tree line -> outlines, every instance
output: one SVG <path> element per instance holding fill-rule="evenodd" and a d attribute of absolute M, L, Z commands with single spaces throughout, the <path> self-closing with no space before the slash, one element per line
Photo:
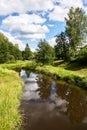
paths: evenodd
<path fill-rule="evenodd" d="M 33 52 L 32 53 L 28 44 L 27 43 L 24 51 L 21 51 L 16 43 L 14 46 L 1 32 L 0 34 L 0 63 L 13 62 L 17 60 L 27 60 L 34 59 L 38 62 L 40 62 L 43 64 L 52 64 L 54 60 L 58 60 L 63 59 L 61 60 L 69 61 L 74 60 L 79 61 L 84 63 L 84 62 L 87 58 L 86 59 L 87 53 L 87 45 L 83 46 L 86 41 L 87 31 L 87 17 L 86 15 L 81 8 L 75 8 L 71 7 L 68 14 L 68 17 L 66 18 L 65 19 L 66 22 L 65 31 L 60 33 L 55 36 L 56 40 L 56 45 L 53 47 L 50 46 L 48 42 L 44 39 L 39 41 L 38 46 L 38 47 L 34 53 Z"/>
<path fill-rule="evenodd" d="M 1 32 L 0 35 L 0 63 L 4 63 L 15 62 L 17 60 L 25 60 L 29 59 L 29 58 L 31 55 L 31 51 L 28 44 L 27 43 L 24 51 L 22 51 L 20 50 L 18 46 L 18 44 L 12 45 L 14 44 L 10 42 L 6 36 L 4 36 Z"/>

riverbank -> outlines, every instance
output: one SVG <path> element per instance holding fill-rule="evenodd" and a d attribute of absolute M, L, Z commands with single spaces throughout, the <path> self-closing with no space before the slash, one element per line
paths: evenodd
<path fill-rule="evenodd" d="M 20 101 L 22 93 L 23 83 L 20 78 L 18 74 L 15 71 L 6 69 L 7 68 L 2 69 L 0 66 L 0 130 L 15 130 L 13 129 L 18 130 L 19 128 L 21 123 L 21 119 L 18 109 L 20 105 Z"/>
<path fill-rule="evenodd" d="M 71 84 L 77 85 L 78 86 L 84 89 L 87 89 L 87 77 L 73 72 L 73 71 L 63 69 L 65 68 L 60 67 L 56 67 L 49 65 L 48 65 L 41 67 L 42 66 L 38 66 L 36 69 L 36 71 L 50 76 L 55 79 L 58 79 L 63 80 Z"/>
<path fill-rule="evenodd" d="M 27 69 L 30 70 L 35 71 L 38 73 L 42 73 L 50 76 L 55 79 L 60 79 L 65 81 L 71 84 L 74 84 L 82 88 L 87 89 L 87 69 L 86 67 L 82 67 L 75 64 L 70 64 L 62 62 L 57 61 L 59 62 L 54 63 L 54 66 L 50 65 L 45 65 L 43 66 L 38 64 L 38 63 L 31 61 L 18 61 L 18 62 L 10 64 L 1 64 L 0 67 L 0 130 L 13 130 L 16 126 L 16 130 L 18 130 L 21 123 L 21 118 L 18 109 L 20 105 L 20 101 L 22 93 L 23 83 L 20 78 L 18 74 L 14 71 L 12 70 L 21 70 L 21 68 Z"/>
<path fill-rule="evenodd" d="M 33 61 L 18 61 L 18 62 L 11 64 L 2 64 L 1 66 L 4 68 L 12 69 L 16 70 L 20 69 L 19 70 L 22 68 L 30 70 L 37 71 L 38 73 L 42 73 L 50 76 L 55 79 L 60 79 L 72 84 L 74 84 L 82 88 L 87 89 L 87 69 L 86 65 L 85 67 L 78 65 L 80 64 L 72 63 L 66 63 L 63 61 L 58 61 L 54 62 L 54 63 L 53 67 L 52 65 L 44 65 L 44 66 L 37 63 Z"/>

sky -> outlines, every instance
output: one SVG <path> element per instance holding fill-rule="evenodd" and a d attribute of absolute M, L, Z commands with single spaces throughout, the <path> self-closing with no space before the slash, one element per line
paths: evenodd
<path fill-rule="evenodd" d="M 28 43 L 31 50 L 34 51 L 35 51 L 40 40 L 41 39 L 46 39 L 49 43 L 52 47 L 53 46 L 56 44 L 55 41 L 55 35 L 60 34 L 63 30 L 64 32 L 66 24 L 65 21 L 65 16 L 66 18 L 68 17 L 67 15 L 69 11 L 70 8 L 73 7 L 75 8 L 78 7 L 82 8 L 85 12 L 87 15 L 87 0 L 0 0 L 0 32 L 4 34 L 13 44 L 18 44 L 20 49 L 23 50 L 24 50 L 26 43 Z"/>

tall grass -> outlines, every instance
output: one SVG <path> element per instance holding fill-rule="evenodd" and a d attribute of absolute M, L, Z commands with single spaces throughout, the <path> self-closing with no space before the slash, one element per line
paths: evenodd
<path fill-rule="evenodd" d="M 21 80 L 17 73 L 11 70 L 9 71 L 10 70 L 0 68 L 0 130 L 18 130 L 21 123 L 21 119 L 18 109 L 20 104 L 20 100 L 22 93 L 23 82 Z"/>
<path fill-rule="evenodd" d="M 78 74 L 76 74 L 73 72 L 69 70 L 66 70 L 60 67 L 54 67 L 50 65 L 51 66 L 42 66 L 44 67 L 38 66 L 36 69 L 36 71 L 42 73 L 43 73 L 52 77 L 55 79 L 60 79 L 66 81 L 66 82 L 74 84 L 82 88 L 87 89 L 87 77 L 82 76 Z"/>

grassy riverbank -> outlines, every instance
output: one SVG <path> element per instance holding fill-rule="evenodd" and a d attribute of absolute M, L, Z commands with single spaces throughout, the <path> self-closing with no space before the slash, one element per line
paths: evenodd
<path fill-rule="evenodd" d="M 21 123 L 21 118 L 18 109 L 20 105 L 20 100 L 22 92 L 22 89 L 23 83 L 20 78 L 16 72 L 11 70 L 12 69 L 17 70 L 23 68 L 39 72 L 50 76 L 55 79 L 61 79 L 69 83 L 74 84 L 82 88 L 87 89 L 87 67 L 85 66 L 86 67 L 78 66 L 80 65 L 73 63 L 75 64 L 66 63 L 62 61 L 56 61 L 54 64 L 54 66 L 50 65 L 43 65 L 45 66 L 39 65 L 39 64 L 32 61 L 18 61 L 18 62 L 11 64 L 1 64 L 0 67 L 0 130 L 18 130 Z"/>
<path fill-rule="evenodd" d="M 87 77 L 85 76 L 83 76 L 79 74 L 72 72 L 74 71 L 67 70 L 61 67 L 47 66 L 42 66 L 44 67 L 38 66 L 36 69 L 36 71 L 50 76 L 55 79 L 60 79 L 72 84 L 74 84 L 82 88 L 87 89 Z"/>
<path fill-rule="evenodd" d="M 54 63 L 53 67 L 52 65 L 39 65 L 38 63 L 31 61 L 18 61 L 18 62 L 11 64 L 4 64 L 0 65 L 4 68 L 13 69 L 19 69 L 23 68 L 35 71 L 42 73 L 43 73 L 50 76 L 55 79 L 61 79 L 69 83 L 75 84 L 76 85 L 82 88 L 87 89 L 87 68 L 86 66 L 82 66 L 76 63 L 66 63 L 63 61 L 58 61 L 54 62 Z"/>
<path fill-rule="evenodd" d="M 0 66 L 0 130 L 18 130 L 19 127 L 21 122 L 21 118 L 18 110 L 20 104 L 20 100 L 22 92 L 23 83 L 17 73 L 11 70 L 5 69 L 6 68 L 2 69 Z"/>

